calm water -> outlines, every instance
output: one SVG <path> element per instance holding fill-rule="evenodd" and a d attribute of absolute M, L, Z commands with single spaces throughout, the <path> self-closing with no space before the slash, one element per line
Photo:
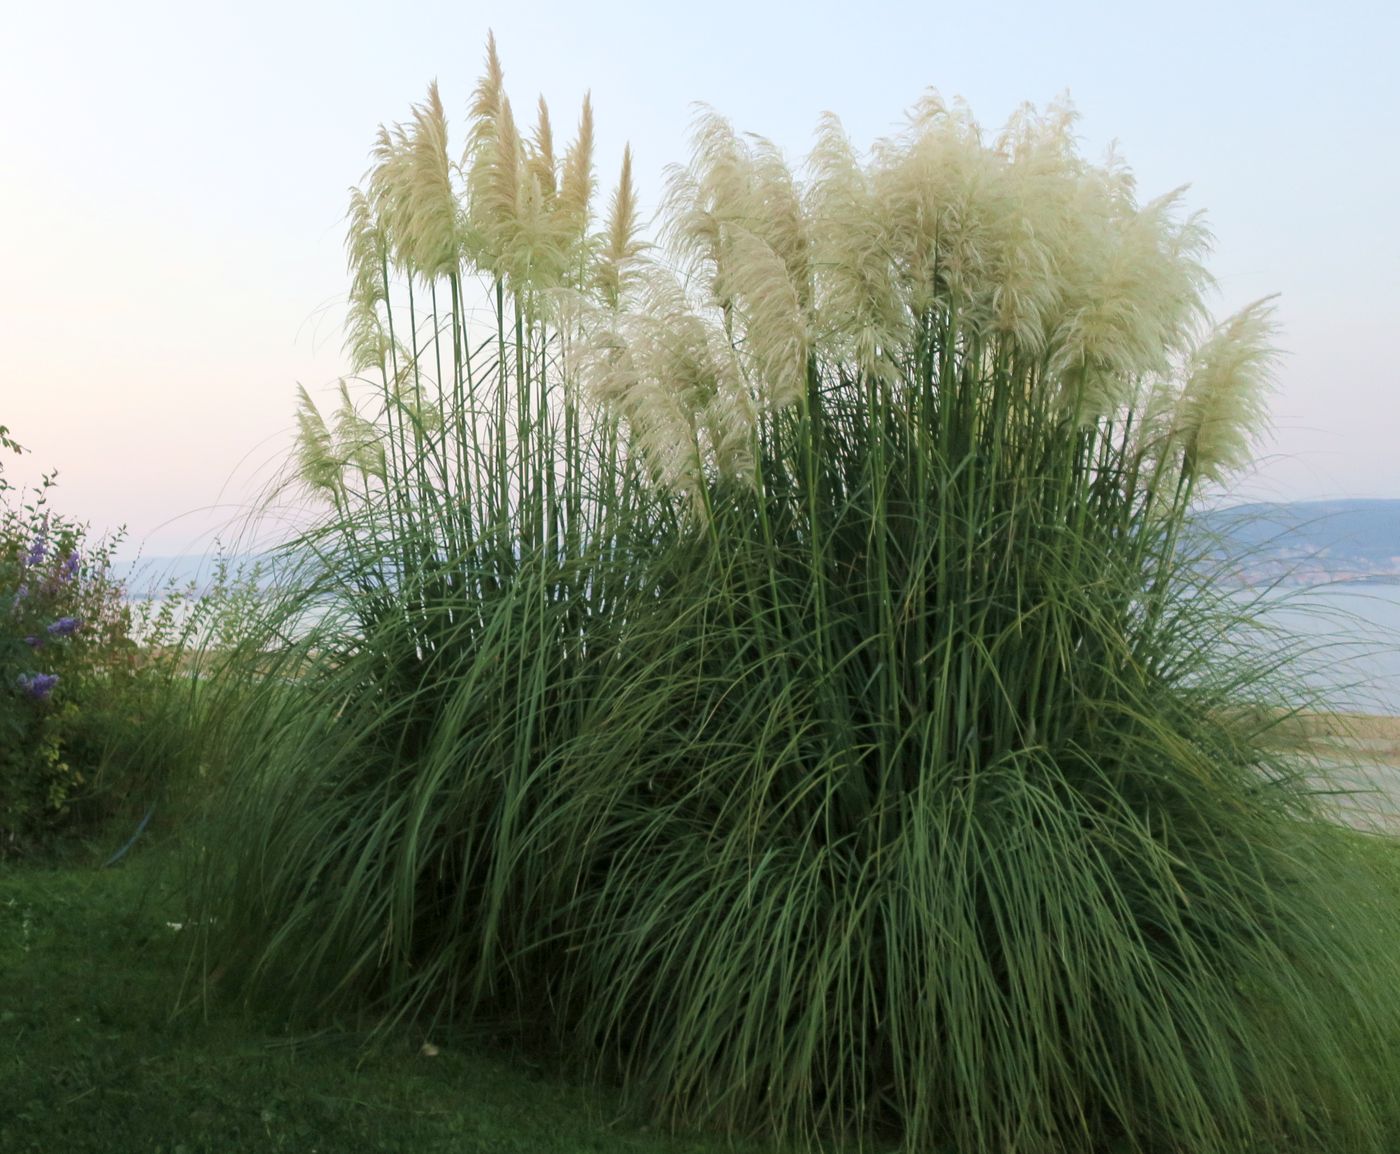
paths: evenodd
<path fill-rule="evenodd" d="M 1269 625 L 1286 637 L 1306 641 L 1308 654 L 1296 669 L 1307 688 L 1326 694 L 1328 705 L 1347 711 L 1400 715 L 1400 585 L 1328 585 L 1310 590 L 1283 590 L 1267 593 Z"/>

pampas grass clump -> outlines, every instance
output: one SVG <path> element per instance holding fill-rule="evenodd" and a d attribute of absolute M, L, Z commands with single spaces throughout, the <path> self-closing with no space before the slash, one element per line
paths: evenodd
<path fill-rule="evenodd" d="M 1206 317 L 1205 228 L 1173 195 L 1140 204 L 1128 169 L 1080 157 L 1068 108 L 1021 112 L 990 145 L 965 109 L 926 97 L 902 134 L 860 157 L 829 117 L 804 172 L 709 113 L 699 121 L 691 163 L 672 172 L 659 253 L 640 242 L 628 158 L 606 222 L 592 220 L 591 112 L 561 162 L 543 104 L 533 136 L 517 129 L 492 44 L 461 162 L 454 162 L 436 89 L 407 125 L 382 132 L 366 187 L 352 196 L 350 353 L 361 381 L 329 422 L 303 397 L 298 476 L 329 512 L 295 547 L 307 567 L 255 646 L 257 697 L 221 735 L 229 780 L 206 827 L 206 948 L 250 990 L 300 1008 L 503 1019 L 540 1030 L 663 1120 L 796 1137 L 983 1152 L 1385 1150 L 1398 1103 L 1376 1060 L 1400 1035 L 1376 922 L 1338 904 L 1349 858 L 1254 705 L 1284 691 L 1222 642 L 1241 610 L 1195 585 L 1180 534 L 1201 489 L 1246 462 L 1272 359 L 1267 301 L 1215 326 Z"/>

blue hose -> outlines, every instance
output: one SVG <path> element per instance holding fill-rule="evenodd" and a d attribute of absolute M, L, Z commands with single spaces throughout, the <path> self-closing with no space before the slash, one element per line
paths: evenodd
<path fill-rule="evenodd" d="M 154 801 L 146 812 L 135 831 L 125 844 L 116 851 L 100 868 L 110 868 L 126 854 L 139 838 L 147 826 L 155 811 L 156 807 Z"/>

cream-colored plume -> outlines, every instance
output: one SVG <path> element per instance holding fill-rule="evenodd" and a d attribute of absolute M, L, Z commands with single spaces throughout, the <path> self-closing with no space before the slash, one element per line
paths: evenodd
<path fill-rule="evenodd" d="M 460 266 L 461 250 L 458 221 L 460 209 L 448 159 L 446 118 L 436 82 L 432 82 L 425 103 L 413 107 L 413 123 L 406 136 L 403 163 L 399 176 L 402 181 L 402 247 L 414 272 L 429 280 L 458 272 Z"/>
<path fill-rule="evenodd" d="M 670 169 L 662 230 L 693 294 L 686 308 L 712 332 L 722 333 L 745 382 L 744 398 L 763 412 L 800 402 L 812 374 L 825 384 L 878 377 L 892 385 L 909 381 L 919 358 L 937 358 L 935 380 L 982 381 L 994 372 L 1012 372 L 1069 422 L 1116 419 L 1145 396 L 1143 382 L 1167 380 L 1186 355 L 1204 314 L 1203 293 L 1210 283 L 1202 262 L 1211 241 L 1199 216 L 1184 214 L 1180 190 L 1139 206 L 1131 173 L 1111 156 L 1102 166 L 1085 162 L 1075 146 L 1073 109 L 1063 100 L 1040 112 L 1025 106 L 988 147 L 967 106 L 928 94 L 916 106 L 903 133 L 875 144 L 867 161 L 858 158 L 834 117 L 824 118 L 802 188 L 771 143 L 739 136 L 723 118 L 706 111 L 697 122 L 690 163 Z M 639 342 L 631 318 L 614 326 L 630 349 L 638 382 L 660 380 L 648 370 L 657 336 Z M 629 420 L 641 428 L 647 404 L 674 405 L 676 398 L 654 385 L 633 384 L 626 391 Z M 1207 432 L 1230 425 L 1210 418 L 1193 450 L 1195 462 L 1234 461 L 1240 451 Z M 1191 398 L 1241 399 L 1252 394 L 1197 384 Z M 657 310 L 654 292 L 623 311 Z M 1161 387 L 1151 395 L 1159 410 L 1174 393 Z M 1192 413 L 1210 408 L 1192 399 Z"/>
<path fill-rule="evenodd" d="M 838 118 L 828 113 L 822 120 L 815 147 L 807 163 L 813 179 L 807 193 L 806 211 L 813 222 L 812 262 L 815 272 L 815 303 L 812 336 L 825 355 L 852 362 L 859 373 L 893 380 L 896 371 L 894 361 L 909 338 L 910 312 L 897 280 L 887 219 L 878 209 L 869 174 L 860 164 Z"/>
<path fill-rule="evenodd" d="M 469 110 L 471 124 L 466 148 L 461 165 L 469 169 L 478 153 L 494 144 L 497 117 L 504 94 L 504 76 L 493 32 L 488 32 L 485 68 L 473 92 Z"/>
<path fill-rule="evenodd" d="M 353 371 L 358 373 L 373 368 L 383 371 L 389 350 L 388 341 L 379 307 L 386 297 L 388 250 L 387 238 L 369 199 L 361 189 L 351 189 L 346 242 L 347 267 L 351 282 L 344 348 L 351 360 Z"/>
<path fill-rule="evenodd" d="M 808 359 L 808 316 L 799 292 L 781 255 L 759 236 L 733 224 L 727 230 L 724 261 L 718 269 L 714 282 L 720 298 L 729 302 L 733 346 L 745 368 L 750 390 L 765 408 L 775 410 L 801 402 L 806 390 Z"/>
<path fill-rule="evenodd" d="M 645 296 L 624 312 L 597 310 L 583 360 L 584 371 L 596 399 L 626 420 L 659 481 L 667 486 L 698 495 L 707 477 L 717 472 L 741 478 L 751 472 L 755 414 L 746 383 L 728 338 L 718 324 L 697 312 L 674 280 L 659 272 L 646 283 Z"/>
<path fill-rule="evenodd" d="M 407 135 L 402 126 L 391 127 L 380 125 L 371 153 L 373 164 L 367 175 L 368 199 L 376 222 L 384 234 L 391 260 L 399 271 L 408 271 L 409 263 L 405 242 L 409 232 L 405 200 L 408 183 L 409 149 Z"/>
<path fill-rule="evenodd" d="M 635 269 L 638 259 L 646 247 L 638 238 L 637 199 L 632 174 L 632 153 L 629 145 L 624 151 L 621 173 L 611 201 L 607 227 L 600 248 L 596 272 L 596 280 L 599 291 L 608 306 L 616 308 L 628 283 L 636 277 Z"/>
<path fill-rule="evenodd" d="M 552 204 L 558 190 L 558 174 L 554 152 L 552 127 L 546 102 L 541 94 L 538 100 L 536 128 L 532 139 L 527 162 L 528 174 L 536 181 L 546 202 Z"/>
<path fill-rule="evenodd" d="M 565 155 L 559 193 L 559 208 L 570 236 L 581 239 L 587 231 L 594 188 L 593 162 L 594 126 L 591 99 L 586 95 L 583 102 L 577 133 Z"/>
<path fill-rule="evenodd" d="M 536 127 L 529 141 L 521 139 L 503 83 L 503 75 L 493 37 L 488 41 L 487 70 L 475 89 L 471 106 L 472 123 L 462 164 L 466 172 L 467 216 L 476 242 L 470 253 L 478 265 L 509 284 L 512 290 L 525 296 L 533 308 L 553 290 L 582 280 L 575 276 L 586 231 L 592 190 L 592 106 L 585 100 L 578 137 L 566 152 L 562 166 L 556 160 L 552 124 L 545 100 L 539 99 Z"/>
<path fill-rule="evenodd" d="M 1050 374 L 1059 387 L 1065 411 L 1086 422 L 1111 413 L 1130 397 L 1136 379 L 1169 372 L 1173 356 L 1183 351 L 1204 310 L 1201 294 L 1207 279 L 1199 259 L 1209 239 L 1198 217 L 1179 222 L 1180 189 L 1139 208 L 1134 204 L 1130 178 L 1100 171 L 1082 184 L 1080 213 L 1069 218 L 1080 243 L 1062 255 L 1065 287 L 1061 318 L 1050 336 Z"/>
<path fill-rule="evenodd" d="M 346 465 L 352 466 L 359 472 L 362 486 L 367 487 L 374 478 L 384 483 L 387 479 L 387 467 L 383 431 L 359 413 L 350 395 L 346 381 L 342 379 L 339 383 L 340 404 L 337 410 L 334 429 L 335 457 Z"/>
<path fill-rule="evenodd" d="M 781 260 L 802 308 L 810 308 L 811 288 L 810 242 L 807 219 L 795 179 L 778 149 L 762 137 L 741 141 L 727 121 L 708 109 L 696 121 L 691 163 L 668 169 L 664 234 L 675 250 L 689 261 L 693 269 L 709 277 L 715 287 L 715 303 L 723 309 L 733 303 L 728 294 L 742 286 L 742 275 L 723 271 L 729 257 L 730 230 L 737 227 L 766 246 Z M 719 277 L 726 277 L 726 287 L 718 286 Z"/>
<path fill-rule="evenodd" d="M 1252 440 L 1263 430 L 1266 416 L 1265 402 L 1278 352 L 1272 343 L 1276 330 L 1272 297 L 1258 300 L 1219 324 L 1191 357 L 1188 376 L 1177 405 L 1172 434 L 1175 447 L 1182 453 L 1185 473 L 1219 482 L 1249 463 Z"/>
<path fill-rule="evenodd" d="M 552 155 L 552 136 L 546 116 L 532 144 L 521 141 L 508 97 L 502 92 L 489 128 L 479 126 L 473 137 L 480 143 L 471 157 L 467 178 L 469 220 L 482 242 L 476 260 L 519 293 L 547 292 L 563 284 L 579 237 L 581 216 L 577 203 L 577 189 L 568 185 L 561 196 Z"/>
<path fill-rule="evenodd" d="M 336 501 L 343 494 L 342 461 L 337 459 L 331 434 L 322 416 L 304 387 L 298 385 L 297 422 L 298 429 L 295 456 L 298 477 L 310 490 Z"/>
<path fill-rule="evenodd" d="M 988 254 L 985 190 L 990 178 L 991 158 L 982 146 L 980 128 L 963 103 L 948 107 L 935 92 L 928 92 L 916 106 L 902 136 L 876 143 L 870 169 L 878 210 L 883 219 L 896 271 L 903 283 L 903 294 L 916 315 L 935 309 L 971 312 L 972 298 L 982 282 Z"/>
<path fill-rule="evenodd" d="M 706 111 L 697 122 L 692 160 L 686 168 L 672 167 L 668 178 L 666 235 L 695 278 L 709 290 L 706 304 L 717 311 L 734 353 L 746 371 L 749 392 L 766 408 L 780 408 L 800 401 L 806 387 L 813 287 L 809 223 L 797 183 L 776 147 L 758 137 L 742 142 L 723 118 Z"/>
<path fill-rule="evenodd" d="M 1057 310 L 1063 309 L 1065 290 L 1060 271 L 1066 249 L 1076 242 L 1073 233 L 1073 197 L 1085 167 L 1075 151 L 1073 128 L 1076 117 L 1068 103 L 1058 101 L 1042 114 L 1028 104 L 1014 114 L 994 145 L 992 168 L 994 189 L 988 189 L 995 218 L 990 230 L 994 240 L 989 256 L 982 308 L 991 331 L 1012 342 L 1024 358 L 1039 358 L 1045 350 Z"/>

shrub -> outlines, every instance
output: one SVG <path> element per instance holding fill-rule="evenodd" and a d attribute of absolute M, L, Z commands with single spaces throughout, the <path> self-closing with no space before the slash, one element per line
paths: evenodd
<path fill-rule="evenodd" d="M 308 565 L 248 652 L 254 690 L 220 737 L 228 780 L 205 830 L 204 949 L 232 973 L 304 1010 L 360 1004 L 391 1013 L 510 1014 L 544 1026 L 586 1067 L 611 1073 L 666 1120 L 974 1151 L 1385 1149 L 1397 1102 L 1376 1056 L 1395 1044 L 1394 971 L 1373 918 L 1333 904 L 1347 852 L 1268 731 L 1287 686 L 1223 645 L 1242 609 L 1194 582 L 1181 531 L 1200 490 L 1246 461 L 1271 358 L 1266 302 L 1211 328 L 1205 321 L 1204 227 L 1171 197 L 1139 205 L 1127 169 L 1079 158 L 1067 109 L 1018 115 L 990 148 L 966 111 L 926 99 L 903 134 L 861 161 L 829 120 L 802 183 L 771 147 L 703 118 L 692 164 L 674 173 L 666 225 L 672 260 L 649 262 L 635 238 L 627 168 L 607 228 L 588 234 L 588 115 L 560 167 L 545 111 L 528 143 L 516 129 L 492 46 L 461 170 L 450 164 L 436 90 L 407 126 L 382 132 L 368 189 L 352 199 L 350 351 L 377 389 L 363 400 L 347 387 L 331 424 L 302 396 L 300 476 L 331 510 L 293 549 Z M 465 293 L 472 273 L 485 278 L 493 323 L 481 329 Z"/>
<path fill-rule="evenodd" d="M 113 574 L 112 558 L 122 534 L 91 541 L 87 527 L 51 508 L 55 476 L 47 475 L 33 492 L 13 488 L 0 473 L 0 726 L 0 856 L 39 850 L 61 834 L 91 830 L 116 812 L 149 807 L 173 780 L 198 780 L 203 705 L 198 672 L 232 644 L 257 598 L 258 571 L 241 572 L 220 561 L 207 588 L 166 586 L 157 597 L 129 605 L 124 586 Z M 20 448 L 5 433 L 4 448 Z"/>
<path fill-rule="evenodd" d="M 110 557 L 120 537 L 89 542 L 86 527 L 49 507 L 54 475 L 45 476 L 35 491 L 18 491 L 0 475 L 0 671 L 0 721 L 5 737 L 0 749 L 0 856 L 40 843 L 72 817 L 76 806 L 90 795 L 99 760 L 93 741 L 92 704 L 131 661 L 133 649 L 120 587 L 109 575 Z M 6 434 L 3 447 L 16 452 L 20 448 Z"/>

